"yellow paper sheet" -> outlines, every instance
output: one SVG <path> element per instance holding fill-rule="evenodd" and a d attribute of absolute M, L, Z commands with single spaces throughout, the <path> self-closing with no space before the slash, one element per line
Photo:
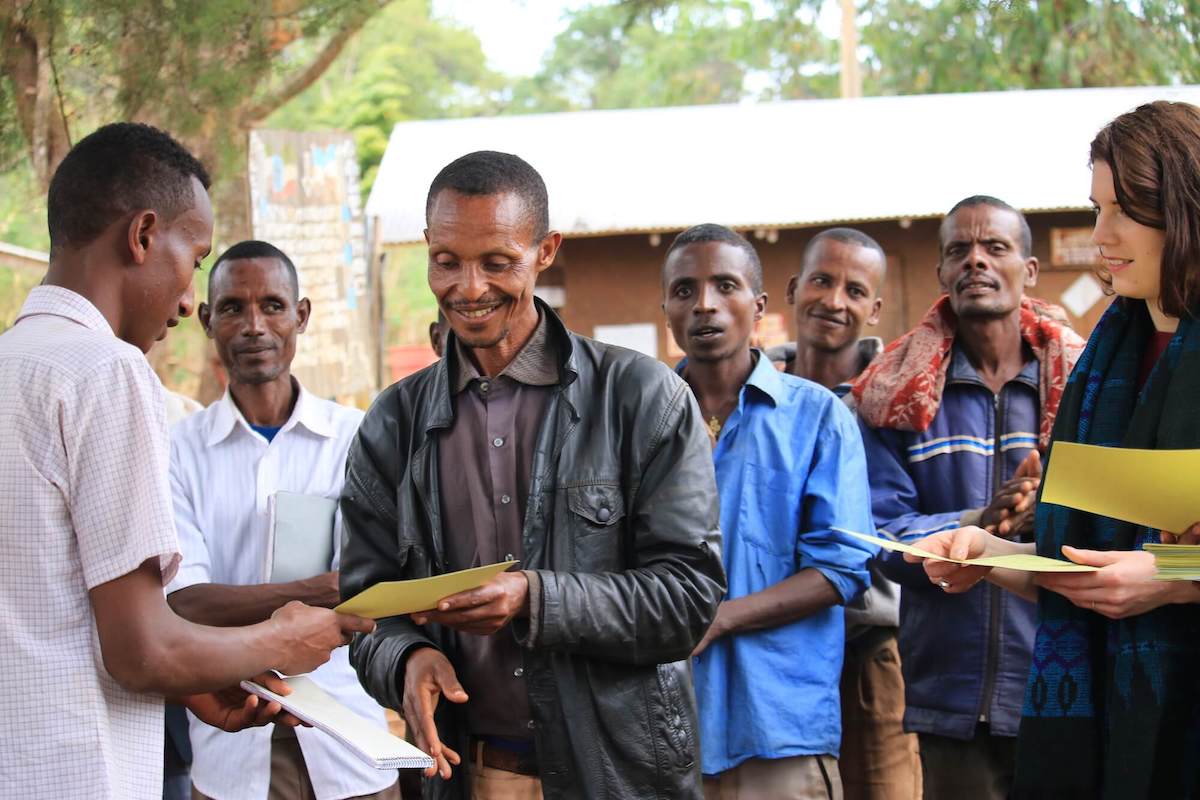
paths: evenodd
<path fill-rule="evenodd" d="M 1057 441 L 1052 447 L 1041 502 L 1061 505 L 1170 532 L 1181 532 L 1200 519 L 1200 450 L 1144 450 L 1104 447 Z"/>
<path fill-rule="evenodd" d="M 376 619 L 434 609 L 439 601 L 448 596 L 480 586 L 518 562 L 513 560 L 421 579 L 383 582 L 374 585 L 336 607 L 335 611 Z"/>
<path fill-rule="evenodd" d="M 1047 572 L 1068 573 L 1097 571 L 1096 567 L 1030 554 L 1015 554 L 968 559 L 955 559 L 939 556 L 919 548 L 891 540 L 837 528 L 832 529 L 839 532 L 873 544 L 890 551 L 908 553 L 923 558 L 964 565 L 983 566 L 1029 572 Z"/>

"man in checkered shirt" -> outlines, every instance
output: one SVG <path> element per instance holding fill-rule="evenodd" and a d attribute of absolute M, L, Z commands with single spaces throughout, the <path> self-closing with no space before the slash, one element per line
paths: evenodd
<path fill-rule="evenodd" d="M 180 563 L 169 485 L 164 391 L 143 354 L 193 308 L 192 274 L 211 247 L 212 215 L 204 167 L 165 133 L 144 125 L 118 124 L 103 127 L 77 144 L 57 169 L 47 198 L 51 256 L 45 281 L 30 293 L 14 326 L 0 337 L 0 620 L 0 797 L 156 799 L 162 795 L 163 695 L 177 699 L 207 722 L 231 731 L 272 721 L 279 709 L 227 688 L 274 667 L 293 674 L 316 668 L 353 632 L 371 630 L 372 622 L 293 602 L 255 626 L 216 628 L 186 622 L 170 611 L 162 591 Z"/>

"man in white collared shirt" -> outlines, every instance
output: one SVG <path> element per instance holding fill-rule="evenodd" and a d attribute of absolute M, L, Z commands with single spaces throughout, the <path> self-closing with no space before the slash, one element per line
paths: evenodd
<path fill-rule="evenodd" d="M 180 562 L 167 475 L 168 447 L 163 389 L 143 354 L 192 308 L 192 272 L 209 251 L 212 229 L 207 174 L 200 163 L 163 131 L 139 124 L 117 123 L 102 127 L 77 143 L 55 171 L 47 199 L 51 255 L 44 282 L 30 292 L 13 327 L 0 336 L 0 704 L 0 797 L 29 799 L 156 800 L 162 796 L 163 696 L 175 697 L 212 724 L 231 730 L 271 720 L 279 706 L 220 689 L 272 668 L 299 673 L 324 663 L 349 633 L 370 631 L 374 623 L 293 602 L 254 626 L 217 628 L 189 623 L 170 611 L 162 589 Z"/>
<path fill-rule="evenodd" d="M 363 413 L 308 394 L 290 372 L 298 334 L 304 331 L 311 311 L 308 298 L 300 299 L 295 268 L 284 253 L 266 242 L 246 241 L 231 247 L 211 268 L 208 303 L 199 307 L 199 317 L 229 376 L 229 387 L 221 400 L 173 427 L 170 469 L 176 523 L 184 560 L 168 589 L 170 605 L 183 617 L 216 625 L 245 624 L 268 617 L 278 607 L 295 598 L 313 605 L 334 606 L 339 600 L 336 567 L 340 525 L 334 525 L 334 557 L 324 573 L 286 583 L 269 583 L 272 502 L 279 491 L 336 499 L 341 490 L 348 446 Z M 218 800 L 338 800 L 352 797 L 399 798 L 396 772 L 368 768 L 329 735 L 314 729 L 259 728 L 229 735 L 192 721 L 193 796 Z M 310 676 L 345 705 L 385 727 L 383 711 L 360 686 L 343 647 Z"/>

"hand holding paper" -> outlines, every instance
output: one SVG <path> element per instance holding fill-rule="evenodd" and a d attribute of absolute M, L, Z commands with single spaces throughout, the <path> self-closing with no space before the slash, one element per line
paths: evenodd
<path fill-rule="evenodd" d="M 388 581 L 375 584 L 337 606 L 334 611 L 374 619 L 432 610 L 437 607 L 439 601 L 459 593 L 481 586 L 493 577 L 515 565 L 518 561 L 507 561 L 470 569 L 438 575 L 427 578 L 402 581 Z"/>
<path fill-rule="evenodd" d="M 412 614 L 412 620 L 421 626 L 431 621 L 462 632 L 477 635 L 490 635 L 500 630 L 515 616 L 529 616 L 529 581 L 523 572 L 505 572 L 497 575 L 481 586 L 443 598 L 438 603 L 436 610 Z"/>
<path fill-rule="evenodd" d="M 834 528 L 837 531 L 874 544 L 885 549 L 914 556 L 910 561 L 931 560 L 971 566 L 1008 569 L 1027 572 L 1094 572 L 1097 567 L 1020 552 L 1016 552 L 963 558 L 940 554 L 892 540 Z M 978 536 L 989 536 L 983 529 L 969 527 L 957 530 L 979 533 L 962 534 L 963 538 L 953 543 L 955 553 L 976 552 L 982 542 L 985 554 L 989 549 L 990 539 L 979 540 Z M 948 545 L 946 553 L 952 552 Z M 957 548 L 964 547 L 965 551 Z"/>

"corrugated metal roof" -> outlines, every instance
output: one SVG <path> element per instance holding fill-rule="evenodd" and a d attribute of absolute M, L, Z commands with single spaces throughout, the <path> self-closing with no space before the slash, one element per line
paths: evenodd
<path fill-rule="evenodd" d="M 581 112 L 504 117 L 407 122 L 396 125 L 366 206 L 367 215 L 380 218 L 383 243 L 421 241 L 427 187 L 441 167 L 464 153 L 487 148 L 519 154 L 539 170 L 548 185 L 552 225 L 566 234 L 581 235 L 676 230 L 705 220 L 742 228 L 789 227 L 863 220 L 939 216 L 963 196 L 988 193 L 1026 210 L 1076 209 L 1088 207 L 1088 144 L 1100 127 L 1117 115 L 1156 98 L 1200 103 L 1200 86 L 1018 91 Z"/>

